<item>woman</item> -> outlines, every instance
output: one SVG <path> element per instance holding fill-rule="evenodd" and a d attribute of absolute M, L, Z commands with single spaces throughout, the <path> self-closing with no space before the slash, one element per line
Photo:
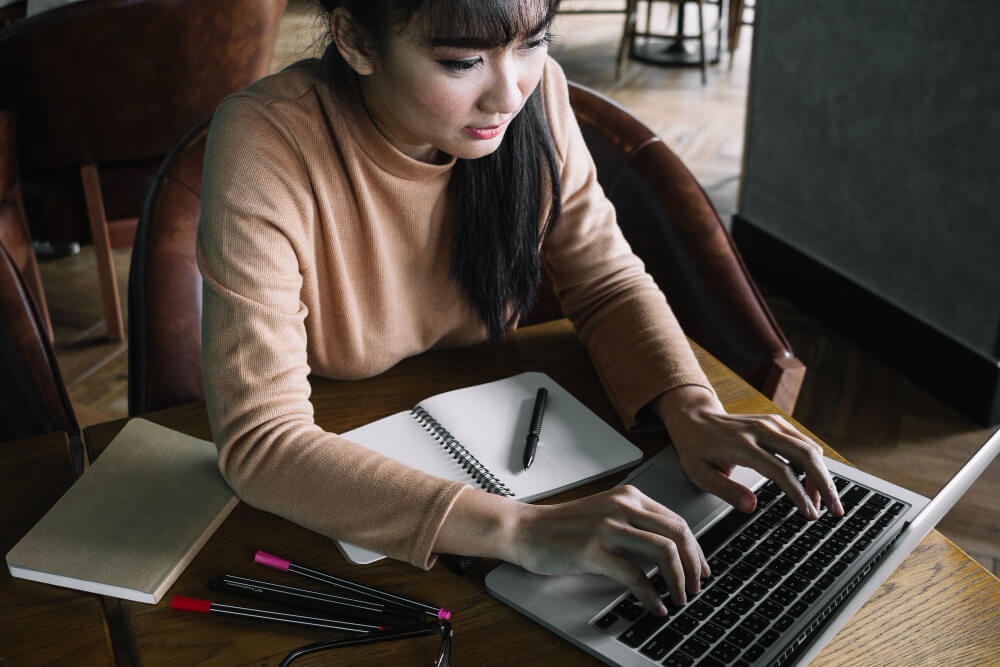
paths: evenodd
<path fill-rule="evenodd" d="M 628 586 L 652 612 L 667 612 L 634 559 L 656 562 L 666 576 L 674 602 L 681 605 L 710 572 L 699 546 L 682 518 L 628 486 L 558 506 L 527 505 L 422 474 L 316 426 L 309 401 L 308 373 L 347 379 L 375 375 L 406 357 L 427 350 L 500 338 L 530 307 L 543 269 L 590 352 L 611 401 L 629 426 L 646 409 L 664 421 L 687 473 L 698 485 L 749 511 L 755 496 L 726 475 L 735 463 L 750 466 L 776 480 L 811 519 L 820 500 L 839 513 L 839 501 L 818 446 L 778 417 L 728 415 L 718 401 L 662 295 L 623 240 L 573 117 L 563 73 L 547 55 L 548 32 L 558 0 L 322 0 L 332 40 L 322 61 L 304 61 L 224 101 L 215 115 L 206 155 L 199 256 L 204 282 L 203 347 L 207 402 L 223 473 L 243 500 L 328 535 L 428 568 L 440 553 L 501 558 L 540 573 L 602 573 Z M 788 463 L 806 471 L 806 485 L 799 484 Z"/>

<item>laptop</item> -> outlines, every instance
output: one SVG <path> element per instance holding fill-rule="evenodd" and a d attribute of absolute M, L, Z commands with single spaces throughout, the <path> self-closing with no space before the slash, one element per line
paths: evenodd
<path fill-rule="evenodd" d="M 1000 451 L 999 428 L 932 500 L 832 459 L 826 459 L 846 512 L 840 519 L 823 510 L 819 519 L 808 523 L 775 484 L 749 469 L 737 468 L 733 476 L 758 494 L 758 508 L 748 516 L 693 485 L 680 468 L 673 447 L 668 447 L 635 469 L 626 480 L 687 519 L 709 560 L 713 575 L 684 607 L 672 608 L 664 586 L 661 590 L 670 612 L 665 619 L 648 614 L 621 584 L 597 575 L 555 576 L 535 575 L 511 564 L 503 564 L 486 575 L 486 587 L 492 595 L 609 665 L 777 665 L 806 664 L 831 639 L 959 499 Z M 654 566 L 646 568 L 655 584 L 663 586 Z"/>

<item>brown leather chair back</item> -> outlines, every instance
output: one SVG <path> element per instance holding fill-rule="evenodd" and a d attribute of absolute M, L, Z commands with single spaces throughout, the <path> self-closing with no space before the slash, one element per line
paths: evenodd
<path fill-rule="evenodd" d="M 27 252 L 32 252 L 30 240 L 16 234 L 7 234 L 9 218 L 0 218 L 0 230 L 6 242 L 0 246 L 0 336 L 0 442 L 23 439 L 54 432 L 63 432 L 68 436 L 69 450 L 75 474 L 80 474 L 85 466 L 79 426 L 62 377 L 44 320 L 28 285 L 7 248 L 17 239 L 27 240 Z"/>
<path fill-rule="evenodd" d="M 19 182 L 15 140 L 15 116 L 13 112 L 0 109 L 0 244 L 6 251 L 22 276 L 39 309 L 41 318 L 49 340 L 52 340 L 52 329 L 47 307 L 47 303 L 28 225 L 25 217 Z"/>
<path fill-rule="evenodd" d="M 601 94 L 571 83 L 571 101 L 597 166 L 598 177 L 618 211 L 618 218 L 626 237 L 668 298 L 687 334 L 790 414 L 804 374 L 804 367 L 797 359 L 746 270 L 726 229 L 700 186 L 675 154 L 641 121 Z M 208 129 L 208 120 L 195 129 L 165 161 L 143 210 L 134 247 L 130 280 L 130 414 L 201 399 L 200 275 L 195 262 L 195 236 L 200 210 L 201 159 Z M 525 324 L 562 317 L 549 283 L 543 283 L 536 306 Z"/>
<path fill-rule="evenodd" d="M 225 95 L 243 88 L 270 71 L 274 40 L 286 0 L 83 0 L 18 21 L 0 35 L 0 79 L 5 83 L 0 93 L 12 102 L 20 117 L 21 169 L 26 170 L 163 158 L 194 124 L 211 112 Z"/>
<path fill-rule="evenodd" d="M 806 367 L 794 356 L 791 347 L 757 288 L 719 216 L 701 186 L 673 151 L 645 124 L 621 106 L 596 91 L 570 83 L 571 104 L 596 165 L 599 180 L 616 209 L 618 221 L 627 240 L 665 294 L 687 335 L 786 411 L 792 413 Z M 538 298 L 543 311 L 530 316 L 534 322 L 553 316 L 554 296 L 544 293 Z"/>
<path fill-rule="evenodd" d="M 167 157 L 155 179 L 140 217 L 132 252 L 128 291 L 129 317 L 129 415 L 203 399 L 201 360 L 201 320 L 202 278 L 196 262 L 195 246 L 201 203 L 202 162 L 211 118 L 207 118 L 193 128 Z"/>
<path fill-rule="evenodd" d="M 19 200 L 17 166 L 14 151 L 14 114 L 0 110 L 0 324 L 0 442 L 31 437 L 61 430 L 67 434 L 76 472 L 82 472 L 83 456 L 79 426 L 67 393 L 51 342 L 51 327 L 44 307 L 44 296 L 32 242 Z"/>
<path fill-rule="evenodd" d="M 79 436 L 79 426 L 67 393 L 49 336 L 36 303 L 15 262 L 4 248 L 0 246 L 0 320 L 4 321 L 0 329 L 0 432 L 0 441 L 19 439 L 62 430 L 72 436 Z"/>
<path fill-rule="evenodd" d="M 20 116 L 19 139 L 21 166 L 32 230 L 50 240 L 86 240 L 89 235 L 77 166 L 96 163 L 100 167 L 107 219 L 136 218 L 157 166 L 189 128 L 213 111 L 223 96 L 241 89 L 270 71 L 274 43 L 286 0 L 82 0 L 18 21 L 0 34 L 0 102 L 13 107 Z"/>
<path fill-rule="evenodd" d="M 119 340 L 124 335 L 111 248 L 130 248 L 142 203 L 159 163 L 191 126 L 212 112 L 222 98 L 270 72 L 273 50 L 286 0 L 81 0 L 18 21 L 0 33 L 0 105 L 11 106 L 20 118 L 18 137 L 24 203 L 34 237 L 57 243 L 93 241 L 109 339 Z"/>

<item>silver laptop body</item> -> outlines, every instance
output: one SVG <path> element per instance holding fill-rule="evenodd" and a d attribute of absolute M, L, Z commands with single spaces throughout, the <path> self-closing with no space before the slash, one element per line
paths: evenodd
<path fill-rule="evenodd" d="M 831 459 L 825 460 L 842 494 L 860 498 L 843 521 L 819 518 L 832 526 L 808 526 L 786 543 L 781 536 L 790 533 L 785 522 L 802 523 L 786 498 L 766 505 L 777 487 L 753 471 L 737 467 L 734 476 L 758 493 L 760 508 L 748 518 L 719 499 L 696 488 L 682 471 L 671 446 L 636 468 L 625 481 L 683 516 L 703 545 L 714 575 L 699 595 L 661 622 L 638 609 L 635 599 L 621 585 L 601 576 L 539 576 L 507 563 L 487 574 L 486 585 L 491 594 L 609 665 L 670 665 L 677 664 L 770 665 L 805 664 L 825 645 L 959 499 L 1000 451 L 999 429 L 932 500 Z M 807 602 L 794 598 L 779 613 L 773 597 L 782 589 L 800 589 Z M 774 516 L 785 516 L 759 536 L 747 525 L 763 519 L 772 506 Z M 750 535 L 720 537 L 726 524 L 739 523 Z M 860 528 L 855 538 L 834 538 L 850 519 Z M 757 569 L 745 562 L 773 551 L 776 559 Z M 827 531 L 813 547 L 799 548 L 812 540 L 799 536 Z M 724 582 L 728 590 L 710 591 Z M 758 577 L 770 586 L 754 585 Z"/>

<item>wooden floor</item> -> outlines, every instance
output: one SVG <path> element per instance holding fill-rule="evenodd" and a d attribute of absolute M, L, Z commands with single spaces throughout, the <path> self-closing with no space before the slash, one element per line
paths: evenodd
<path fill-rule="evenodd" d="M 938 401 L 864 349 L 775 295 L 768 295 L 769 302 L 798 355 L 809 368 L 794 417 L 858 466 L 925 494 L 935 493 L 990 431 L 970 421 Z M 557 39 L 551 50 L 571 78 L 608 94 L 652 126 L 684 160 L 706 188 L 726 221 L 737 205 L 748 75 L 751 28 L 745 28 L 731 70 L 725 53 L 721 64 L 710 69 L 708 84 L 702 87 L 697 69 L 675 69 L 630 63 L 623 81 L 614 82 L 614 59 L 622 24 L 621 14 L 559 16 L 555 27 Z M 109 344 L 104 340 L 92 253 L 89 247 L 76 256 L 42 265 L 43 278 L 56 331 L 57 355 L 79 418 L 83 426 L 127 415 L 127 344 Z M 1000 573 L 1000 461 L 993 466 L 940 525 L 940 530 L 996 574 Z M 275 69 L 311 53 L 317 35 L 310 2 L 290 1 L 274 61 Z M 125 295 L 129 251 L 115 251 L 119 277 Z M 584 0 L 566 0 L 565 7 L 589 4 Z"/>

